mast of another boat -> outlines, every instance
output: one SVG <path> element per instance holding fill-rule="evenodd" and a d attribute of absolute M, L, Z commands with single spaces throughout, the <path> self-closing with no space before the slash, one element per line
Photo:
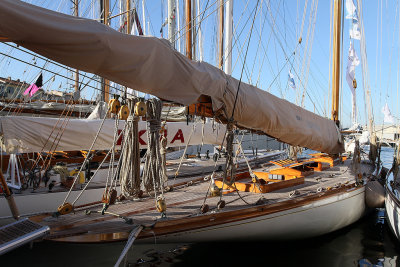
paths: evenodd
<path fill-rule="evenodd" d="M 219 43 L 218 47 L 219 51 L 218 64 L 218 68 L 222 69 L 224 64 L 224 48 L 223 43 L 224 25 L 224 0 L 220 0 L 219 3 Z"/>
<path fill-rule="evenodd" d="M 175 5 L 175 0 L 168 0 L 168 19 L 167 17 L 168 23 L 168 38 L 173 48 L 175 48 L 175 38 L 176 40 L 175 31 L 176 26 L 175 19 L 176 8 Z"/>
<path fill-rule="evenodd" d="M 334 17 L 333 40 L 333 55 L 332 78 L 332 119 L 337 125 L 339 128 L 339 108 L 340 78 L 340 69 L 341 55 L 340 51 L 341 39 L 342 4 L 342 0 L 334 0 Z"/>
<path fill-rule="evenodd" d="M 79 71 L 77 68 L 75 71 L 75 82 L 74 89 L 75 93 L 74 96 L 74 100 L 78 100 L 80 97 L 79 79 Z M 74 16 L 78 17 L 79 15 L 79 2 L 78 0 L 74 0 Z"/>
<path fill-rule="evenodd" d="M 106 25 L 110 24 L 109 23 L 109 4 L 110 4 L 109 0 L 100 0 L 100 6 L 101 22 Z M 107 103 L 109 102 L 109 87 L 110 81 L 106 79 L 102 78 L 101 79 L 101 100 Z M 78 0 L 74 0 L 76 1 Z"/>
<path fill-rule="evenodd" d="M 225 5 L 226 9 L 225 22 L 225 39 L 224 60 L 224 70 L 226 74 L 231 75 L 232 73 L 232 40 L 233 18 L 233 0 L 227 0 Z"/>
<path fill-rule="evenodd" d="M 187 27 L 186 36 L 186 55 L 191 61 L 192 59 L 192 32 L 191 5 L 191 0 L 186 0 L 185 10 L 186 16 L 186 23 Z"/>

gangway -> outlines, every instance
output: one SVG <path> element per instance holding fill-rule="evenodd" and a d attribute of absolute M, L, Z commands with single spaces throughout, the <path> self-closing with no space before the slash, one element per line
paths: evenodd
<path fill-rule="evenodd" d="M 50 229 L 48 226 L 43 226 L 34 222 L 30 221 L 29 219 L 25 218 L 26 219 L 19 220 L 10 224 L 0 227 L 0 255 L 1 255 L 18 247 L 33 241 L 44 236 L 48 234 Z"/>

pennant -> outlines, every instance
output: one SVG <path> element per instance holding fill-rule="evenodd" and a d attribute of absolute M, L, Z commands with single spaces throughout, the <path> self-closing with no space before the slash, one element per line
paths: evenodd
<path fill-rule="evenodd" d="M 347 13 L 345 18 L 348 19 L 350 19 L 358 21 L 357 11 L 356 7 L 353 2 L 353 0 L 346 0 L 346 5 L 345 3 Z"/>
<path fill-rule="evenodd" d="M 346 76 L 346 80 L 352 93 L 354 94 L 353 82 L 355 75 L 355 67 L 359 65 L 360 63 L 360 61 L 355 51 L 352 43 L 350 42 L 349 50 L 347 67 Z"/>
<path fill-rule="evenodd" d="M 387 123 L 394 123 L 394 117 L 392 115 L 387 103 L 386 103 L 384 107 L 382 108 L 382 112 L 384 115 L 384 122 Z"/>
<path fill-rule="evenodd" d="M 43 80 L 42 73 L 40 73 L 40 74 L 34 83 L 33 83 L 24 91 L 23 95 L 27 95 L 29 94 L 31 98 L 43 85 Z"/>
<path fill-rule="evenodd" d="M 295 90 L 296 88 L 294 77 L 294 76 L 289 69 L 288 80 L 288 82 L 290 87 Z"/>

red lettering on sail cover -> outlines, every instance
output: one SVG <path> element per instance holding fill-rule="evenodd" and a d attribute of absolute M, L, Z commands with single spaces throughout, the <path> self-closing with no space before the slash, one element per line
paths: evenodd
<path fill-rule="evenodd" d="M 142 140 L 141 136 L 147 131 L 145 130 L 140 130 L 139 133 L 139 141 L 140 145 L 146 145 L 146 142 L 143 140 Z"/>
<path fill-rule="evenodd" d="M 175 142 L 173 141 L 180 140 L 181 140 L 181 143 L 184 143 L 184 137 L 181 129 L 179 129 L 174 137 L 171 142 L 171 144 Z"/>

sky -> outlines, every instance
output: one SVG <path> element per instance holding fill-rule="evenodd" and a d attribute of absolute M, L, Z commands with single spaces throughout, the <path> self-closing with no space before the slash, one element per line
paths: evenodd
<path fill-rule="evenodd" d="M 236 78 L 256 86 L 304 107 L 323 116 L 330 117 L 331 111 L 331 44 L 331 1 L 323 0 L 233 0 L 233 13 L 234 43 L 232 55 L 234 68 L 232 75 Z M 387 103 L 393 115 L 399 118 L 398 94 L 400 54 L 399 47 L 399 1 L 378 0 L 365 2 L 358 8 L 364 24 L 368 75 L 362 75 L 361 63 L 356 69 L 357 89 L 358 121 L 362 124 L 366 123 L 365 89 L 363 79 L 369 84 L 371 95 L 375 124 L 383 124 L 382 107 Z M 71 77 L 72 72 L 68 72 L 63 68 L 36 57 L 27 54 L 9 46 L 14 44 L 0 44 L 2 53 L 30 63 L 32 66 L 0 54 L 0 77 L 10 77 L 30 82 L 41 72 L 36 66 L 45 67 L 48 71 L 44 71 L 44 90 L 72 90 L 72 82 L 61 76 Z M 196 60 L 200 60 L 200 50 L 203 60 L 213 65 L 217 65 L 218 37 L 218 0 L 199 0 L 201 27 L 201 43 L 196 43 Z M 167 38 L 168 30 L 166 26 L 162 27 L 167 15 L 167 0 L 144 0 L 145 19 L 143 19 L 142 0 L 135 0 L 141 26 L 146 30 L 145 34 Z M 349 28 L 352 22 L 344 18 L 343 23 L 342 57 L 341 108 L 340 118 L 344 127 L 349 127 L 351 123 L 351 95 L 345 77 L 349 44 Z M 27 2 L 68 14 L 72 14 L 72 0 L 31 0 Z M 93 19 L 99 19 L 99 3 L 95 0 L 80 0 L 79 8 L 81 16 Z M 94 99 L 99 85 L 91 81 L 81 94 L 88 99 Z M 184 54 L 184 29 L 176 35 L 179 39 L 175 46 Z M 184 27 L 183 0 L 178 0 L 180 24 L 178 28 Z M 111 0 L 111 16 L 120 13 L 118 0 Z M 353 43 L 359 58 L 361 59 L 360 41 L 355 39 Z M 288 81 L 289 70 L 293 75 L 296 88 L 290 88 Z M 118 29 L 120 25 L 119 17 L 111 19 L 111 27 Z M 93 78 L 93 74 L 82 74 L 81 81 L 84 85 L 89 81 L 86 76 Z M 297 43 L 301 36 L 302 42 Z"/>

